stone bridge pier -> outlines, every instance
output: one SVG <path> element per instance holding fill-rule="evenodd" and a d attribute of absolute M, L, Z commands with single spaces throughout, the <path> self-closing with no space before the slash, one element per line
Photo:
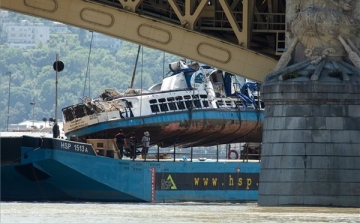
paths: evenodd
<path fill-rule="evenodd" d="M 311 1 L 287 0 L 287 50 L 282 56 L 274 72 L 266 76 L 262 89 L 262 98 L 266 105 L 264 127 L 258 204 L 264 206 L 296 205 L 307 206 L 321 206 L 360 207 L 360 51 L 360 0 L 315 0 Z"/>

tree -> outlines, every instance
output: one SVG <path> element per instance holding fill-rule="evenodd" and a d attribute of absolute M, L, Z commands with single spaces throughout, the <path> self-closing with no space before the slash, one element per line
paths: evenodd
<path fill-rule="evenodd" d="M 51 34 L 48 43 L 39 43 L 35 49 L 28 50 L 12 47 L 6 44 L 0 44 L 0 71 L 1 75 L 0 84 L 0 94 L 4 97 L 0 97 L 0 129 L 6 129 L 7 119 L 7 109 L 8 99 L 3 95 L 8 95 L 8 79 L 3 75 L 8 71 L 12 72 L 11 80 L 10 123 L 18 123 L 26 119 L 32 119 L 32 108 L 29 103 L 36 95 L 35 118 L 40 121 L 43 117 L 54 117 L 55 111 L 55 72 L 52 66 L 58 53 L 60 59 L 65 65 L 65 69 L 58 74 L 58 114 L 61 119 L 61 108 L 81 102 L 79 98 L 89 94 L 90 85 L 90 97 L 97 97 L 105 88 L 113 88 L 123 92 L 129 87 L 136 60 L 138 45 L 127 42 L 124 42 L 116 52 L 101 48 L 93 48 L 89 57 L 89 46 L 88 31 L 68 26 L 71 34 Z M 135 79 L 134 88 L 147 88 L 156 83 L 161 82 L 164 73 L 168 72 L 168 63 L 179 60 L 177 56 L 166 54 L 160 51 L 144 47 L 140 52 Z M 38 22 L 42 20 L 11 12 L 13 22 L 25 19 Z"/>

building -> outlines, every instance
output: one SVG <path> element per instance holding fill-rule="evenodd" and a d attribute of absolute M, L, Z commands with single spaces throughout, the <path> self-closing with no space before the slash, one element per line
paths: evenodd
<path fill-rule="evenodd" d="M 89 32 L 88 35 L 89 40 L 91 40 L 91 36 L 93 33 L 92 45 L 93 47 L 98 48 L 105 48 L 111 50 L 116 50 L 120 48 L 122 42 L 121 40 L 98 33 L 94 32 Z"/>
<path fill-rule="evenodd" d="M 9 12 L 5 10 L 1 10 L 0 8 L 0 19 L 1 17 L 0 21 L 0 25 L 2 25 L 4 23 L 9 21 Z"/>
<path fill-rule="evenodd" d="M 34 49 L 39 42 L 41 42 L 46 45 L 50 39 L 50 34 L 67 34 L 72 32 L 67 25 L 59 22 L 54 22 L 45 20 L 41 23 L 37 23 L 31 22 L 27 20 L 23 20 L 20 22 L 11 22 L 8 11 L 0 10 L 0 24 L 2 28 L 1 36 L 2 42 L 7 43 L 11 46 L 26 49 Z M 96 48 L 104 48 L 110 50 L 116 50 L 120 48 L 122 41 L 118 39 L 94 32 L 88 32 L 88 36 L 87 36 L 90 41 L 92 37 L 92 46 Z"/>
<path fill-rule="evenodd" d="M 53 34 L 63 34 L 70 33 L 69 28 L 68 30 L 67 25 L 64 24 L 59 22 L 53 22 L 51 27 L 50 25 L 50 33 Z"/>
<path fill-rule="evenodd" d="M 3 31 L 8 44 L 15 47 L 26 49 L 32 49 L 40 42 L 46 44 L 50 38 L 50 27 L 45 25 L 42 23 L 32 23 L 27 20 L 23 20 L 19 23 L 12 23 L 14 22 L 3 23 Z"/>

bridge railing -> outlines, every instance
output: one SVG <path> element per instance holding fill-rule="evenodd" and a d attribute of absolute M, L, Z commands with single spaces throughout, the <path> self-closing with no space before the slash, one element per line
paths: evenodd
<path fill-rule="evenodd" d="M 280 31 L 285 32 L 286 25 L 285 20 L 285 13 L 254 13 L 254 19 L 252 25 L 252 31 L 257 32 L 278 32 Z"/>
<path fill-rule="evenodd" d="M 256 32 L 268 32 L 285 31 L 285 13 L 263 13 L 255 12 L 252 21 L 252 30 Z M 223 30 L 233 30 L 226 15 L 223 10 L 217 10 L 213 9 L 210 14 L 208 8 L 199 16 L 201 17 L 198 21 L 196 28 L 198 30 Z M 135 12 L 157 18 L 173 23 L 178 24 L 179 20 L 177 16 L 171 7 L 167 4 L 154 4 L 147 1 L 142 1 Z M 89 1 L 95 2 L 113 7 L 122 9 L 123 7 L 118 0 L 86 0 Z M 238 10 L 233 10 L 232 13 L 235 20 L 237 24 L 239 24 L 240 29 L 242 28 L 243 18 L 243 14 L 242 9 Z M 177 2 L 178 6 L 181 8 L 185 8 L 185 3 Z"/>
<path fill-rule="evenodd" d="M 254 13 L 253 21 L 251 27 L 252 31 L 257 32 L 269 32 L 273 33 L 274 32 L 285 31 L 285 13 Z M 233 30 L 224 12 L 220 10 L 214 10 L 214 17 L 203 17 L 199 19 L 198 26 L 198 30 Z M 237 24 L 238 24 L 240 29 L 243 27 L 243 12 L 238 12 L 234 11 L 233 14 Z"/>
<path fill-rule="evenodd" d="M 249 23 L 250 29 L 252 33 L 250 42 L 259 43 L 260 48 L 257 49 L 259 51 L 270 52 L 280 56 L 285 50 L 285 31 L 286 25 L 285 20 L 286 16 L 285 13 L 259 12 L 255 8 L 255 11 L 250 19 L 245 21 Z M 222 10 L 220 6 L 216 3 L 213 5 L 209 5 L 205 6 L 199 18 L 193 28 L 194 30 L 214 36 L 217 38 L 223 38 L 227 41 L 236 43 L 237 45 L 236 36 L 234 39 L 234 32 L 238 32 L 236 27 L 232 27 L 228 19 L 224 10 Z M 169 3 L 160 1 L 143 0 L 136 9 L 136 13 L 155 18 L 180 26 L 180 22 L 178 17 L 172 8 Z M 85 1 L 95 2 L 99 4 L 103 4 L 114 8 L 132 11 L 135 10 L 123 6 L 118 0 L 87 0 Z M 240 8 L 231 9 L 231 12 L 240 32 L 243 28 L 243 10 L 240 6 Z M 177 1 L 176 3 L 180 10 L 184 11 L 185 5 L 185 1 Z M 265 36 L 263 34 L 272 36 L 269 38 L 257 38 Z M 267 46 L 267 49 L 261 48 L 263 46 Z"/>

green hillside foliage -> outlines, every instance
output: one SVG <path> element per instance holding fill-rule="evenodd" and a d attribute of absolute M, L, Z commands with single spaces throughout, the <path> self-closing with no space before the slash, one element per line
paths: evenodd
<path fill-rule="evenodd" d="M 6 44 L 0 44 L 0 130 L 6 130 L 8 104 L 10 111 L 9 123 L 18 123 L 24 120 L 33 120 L 33 108 L 30 104 L 31 100 L 35 102 L 34 111 L 34 120 L 55 117 L 55 73 L 53 66 L 57 53 L 65 65 L 64 70 L 58 73 L 58 117 L 62 118 L 61 109 L 70 105 L 81 102 L 80 97 L 84 96 L 97 97 L 105 88 L 112 88 L 122 91 L 126 90 L 130 84 L 138 49 L 138 45 L 123 41 L 121 46 L 117 51 L 113 52 L 107 49 L 96 48 L 92 47 L 90 56 L 90 40 L 85 37 L 86 31 L 79 29 L 73 29 L 77 31 L 70 34 L 52 34 L 48 44 L 38 44 L 36 48 L 31 50 L 26 50 L 12 47 Z M 161 82 L 163 75 L 169 71 L 168 64 L 179 60 L 179 57 L 148 48 L 142 48 L 139 55 L 139 59 L 133 88 L 147 88 L 156 83 Z M 9 90 L 9 76 L 6 72 L 11 72 L 10 91 L 10 104 L 8 100 Z"/>

